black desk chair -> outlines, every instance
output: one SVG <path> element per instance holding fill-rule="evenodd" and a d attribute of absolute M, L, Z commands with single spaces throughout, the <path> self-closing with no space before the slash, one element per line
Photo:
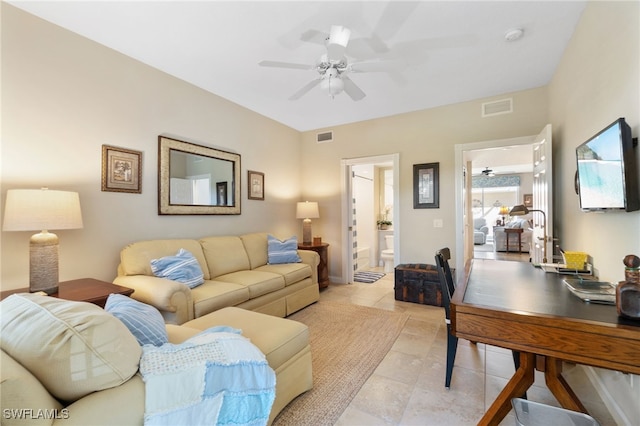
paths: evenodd
<path fill-rule="evenodd" d="M 449 390 L 451 381 L 453 368 L 457 349 L 458 338 L 452 334 L 451 328 L 450 311 L 450 303 L 456 287 L 449 264 L 450 256 L 450 248 L 444 248 L 437 251 L 435 256 L 435 260 L 441 287 L 443 305 L 445 309 L 446 322 L 447 326 L 447 359 L 446 366 L 445 387 Z M 512 354 L 516 371 L 519 367 L 520 361 L 519 356 L 519 352 L 512 350 Z M 524 400 L 527 397 L 525 392 L 523 396 Z M 476 344 L 476 342 L 471 343 Z"/>

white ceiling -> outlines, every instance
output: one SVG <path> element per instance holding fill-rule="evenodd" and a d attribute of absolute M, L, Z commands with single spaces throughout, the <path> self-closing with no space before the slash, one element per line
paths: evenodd
<path fill-rule="evenodd" d="M 542 86 L 549 82 L 585 5 L 585 1 L 495 1 L 424 1 L 412 3 L 369 1 L 362 2 L 256 1 L 100 1 L 8 1 L 13 5 L 270 118 L 300 131 L 324 128 Z M 264 59 L 313 65 L 325 50 L 323 45 L 300 40 L 301 35 L 308 30 L 328 32 L 332 24 L 351 28 L 351 45 L 378 37 L 390 51 L 367 58 L 347 57 L 350 63 L 394 60 L 401 65 L 403 85 L 387 73 L 350 73 L 350 78 L 368 95 L 357 103 L 343 93 L 332 99 L 317 87 L 296 101 L 288 101 L 289 96 L 318 76 L 317 71 L 260 67 L 258 63 Z M 505 42 L 504 33 L 513 28 L 523 28 L 525 37 L 513 42 Z"/>

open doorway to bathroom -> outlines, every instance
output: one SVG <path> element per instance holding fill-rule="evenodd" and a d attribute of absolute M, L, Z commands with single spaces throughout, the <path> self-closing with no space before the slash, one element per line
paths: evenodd
<path fill-rule="evenodd" d="M 398 202 L 398 154 L 389 155 L 342 160 L 343 176 L 343 203 L 342 207 L 344 228 L 343 237 L 343 275 L 348 283 L 352 282 L 355 271 L 372 270 L 384 271 L 385 263 L 391 271 L 399 258 L 398 245 L 399 215 L 397 210 Z M 387 248 L 387 243 L 393 241 L 393 248 Z"/>

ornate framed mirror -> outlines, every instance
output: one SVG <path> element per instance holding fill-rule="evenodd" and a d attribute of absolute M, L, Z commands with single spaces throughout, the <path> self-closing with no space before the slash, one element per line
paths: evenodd
<path fill-rule="evenodd" d="M 240 214 L 240 154 L 233 153 L 170 138 L 163 136 L 158 136 L 159 160 L 158 183 L 158 215 L 217 215 Z"/>

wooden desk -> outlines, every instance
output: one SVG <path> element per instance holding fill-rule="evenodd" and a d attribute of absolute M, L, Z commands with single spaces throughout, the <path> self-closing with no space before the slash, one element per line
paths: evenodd
<path fill-rule="evenodd" d="M 134 292 L 133 289 L 90 278 L 83 278 L 59 283 L 58 292 L 51 295 L 52 297 L 56 297 L 67 300 L 91 302 L 103 308 L 109 295 L 113 293 L 118 294 L 122 294 L 128 296 Z M 20 289 L 8 290 L 0 292 L 0 301 L 11 294 L 29 292 L 29 288 L 22 288 Z"/>
<path fill-rule="evenodd" d="M 517 235 L 518 243 L 518 252 L 522 254 L 522 248 L 521 237 L 523 232 L 523 228 L 506 228 L 505 226 L 504 231 L 506 235 L 506 251 L 508 254 L 509 250 L 509 237 L 512 233 Z"/>
<path fill-rule="evenodd" d="M 309 250 L 314 251 L 318 253 L 320 257 L 320 262 L 317 268 L 318 282 L 319 288 L 325 288 L 329 286 L 330 282 L 329 278 L 328 263 L 328 243 L 312 244 L 308 244 L 298 243 L 298 249 L 305 250 Z"/>
<path fill-rule="evenodd" d="M 537 354 L 545 357 L 545 380 L 549 389 L 563 407 L 576 411 L 586 412 L 584 407 L 561 375 L 562 360 L 636 374 L 640 374 L 640 323 L 617 316 L 616 306 L 585 303 L 571 293 L 562 282 L 563 276 L 534 268 L 530 263 L 474 259 L 465 281 L 456 289 L 451 305 L 451 316 L 454 334 L 458 337 L 514 350 L 521 351 L 520 366 L 478 424 L 483 425 L 497 425 L 511 409 L 510 400 L 525 392 L 533 382 Z"/>

